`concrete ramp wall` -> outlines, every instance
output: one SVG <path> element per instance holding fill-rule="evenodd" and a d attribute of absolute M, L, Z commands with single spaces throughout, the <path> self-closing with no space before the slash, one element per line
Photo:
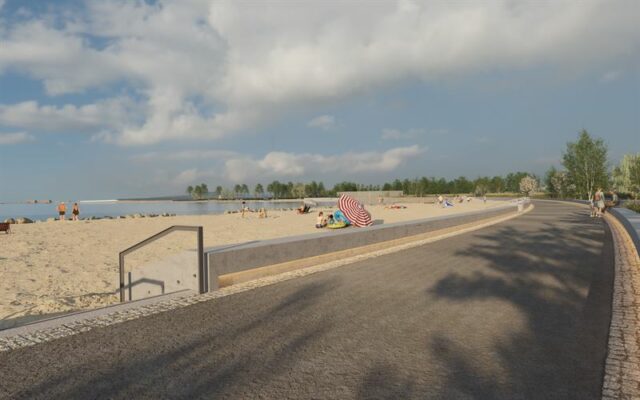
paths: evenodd
<path fill-rule="evenodd" d="M 517 204 L 510 204 L 504 206 L 478 211 L 448 216 L 434 217 L 416 221 L 379 225 L 363 228 L 348 228 L 340 230 L 324 230 L 316 234 L 312 234 L 226 246 L 222 246 L 205 250 L 205 255 L 208 259 L 209 277 L 209 290 L 216 290 L 219 286 L 219 277 L 226 275 L 277 264 L 281 264 L 295 260 L 313 257 L 345 250 L 422 234 L 458 225 L 472 222 L 505 214 L 517 212 Z"/>

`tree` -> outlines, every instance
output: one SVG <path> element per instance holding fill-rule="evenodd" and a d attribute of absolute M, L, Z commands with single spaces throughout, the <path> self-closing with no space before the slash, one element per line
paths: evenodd
<path fill-rule="evenodd" d="M 217 186 L 214 193 L 215 193 L 216 198 L 217 197 L 221 196 L 221 195 L 223 191 L 223 190 L 222 186 Z"/>
<path fill-rule="evenodd" d="M 245 197 L 249 195 L 250 193 L 248 186 L 246 184 L 242 184 L 240 189 L 241 191 L 242 196 Z"/>
<path fill-rule="evenodd" d="M 306 195 L 305 189 L 305 185 L 302 183 L 295 183 L 293 186 L 292 191 L 292 195 L 297 198 L 304 198 Z"/>
<path fill-rule="evenodd" d="M 259 183 L 255 186 L 254 193 L 255 197 L 263 197 L 264 193 L 264 191 L 263 186 Z"/>
<path fill-rule="evenodd" d="M 233 191 L 234 193 L 234 198 L 240 197 L 238 196 L 241 195 L 242 190 L 242 186 L 239 184 L 235 184 L 234 187 Z"/>
<path fill-rule="evenodd" d="M 570 182 L 575 185 L 579 197 L 586 196 L 587 200 L 592 194 L 598 187 L 606 187 L 608 178 L 607 171 L 607 148 L 602 139 L 593 139 L 586 130 L 581 130 L 577 142 L 569 142 L 563 157 L 563 165 L 567 170 Z"/>
<path fill-rule="evenodd" d="M 189 196 L 193 197 L 193 193 L 194 189 L 193 186 L 189 185 L 186 190 L 186 192 Z"/>
<path fill-rule="evenodd" d="M 324 182 L 319 182 L 318 185 L 318 189 L 317 196 L 321 197 L 325 197 L 327 194 L 327 192 L 323 183 Z"/>
<path fill-rule="evenodd" d="M 504 180 L 505 182 L 505 190 L 508 192 L 517 193 L 521 191 L 519 185 L 522 179 L 527 176 L 530 176 L 530 174 L 523 172 L 516 172 L 514 173 L 508 173 Z"/>
<path fill-rule="evenodd" d="M 208 197 L 209 191 L 209 190 L 206 184 L 205 183 L 201 183 L 200 186 L 201 196 L 204 197 Z"/>
<path fill-rule="evenodd" d="M 528 196 L 532 193 L 538 190 L 538 182 L 536 178 L 529 176 L 527 176 L 522 178 L 519 184 L 519 186 L 520 192 L 525 193 L 527 197 Z"/>
<path fill-rule="evenodd" d="M 505 190 L 505 185 L 504 178 L 500 176 L 495 176 L 491 179 L 490 184 L 490 191 L 496 193 L 501 193 Z"/>
<path fill-rule="evenodd" d="M 229 189 L 227 188 L 223 188 L 225 189 L 221 189 L 221 193 L 220 196 L 224 199 L 230 199 L 235 197 L 234 193 Z"/>
<path fill-rule="evenodd" d="M 570 185 L 567 171 L 557 171 L 551 179 L 553 186 L 557 194 L 560 198 L 564 198 L 572 189 L 572 185 Z"/>
<path fill-rule="evenodd" d="M 622 192 L 634 194 L 635 199 L 637 200 L 640 189 L 640 153 L 634 154 L 625 154 L 619 165 L 614 168 L 613 173 L 613 182 L 617 190 Z"/>
<path fill-rule="evenodd" d="M 271 193 L 273 197 L 277 199 L 278 198 L 282 197 L 284 192 L 286 191 L 286 185 L 283 184 L 276 180 L 271 183 L 267 185 L 267 191 Z"/>
<path fill-rule="evenodd" d="M 200 185 L 196 185 L 193 190 L 192 193 L 192 197 L 197 200 L 201 199 L 203 193 Z"/>
<path fill-rule="evenodd" d="M 558 172 L 554 166 L 552 166 L 546 171 L 544 179 L 545 191 L 552 196 L 556 196 L 558 193 L 558 191 L 553 182 L 553 179 L 557 173 Z"/>

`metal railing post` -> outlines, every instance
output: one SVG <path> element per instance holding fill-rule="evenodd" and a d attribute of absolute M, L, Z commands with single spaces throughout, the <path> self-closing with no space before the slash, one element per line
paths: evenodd
<path fill-rule="evenodd" d="M 119 259 L 120 289 L 120 302 L 124 302 L 125 300 L 125 284 L 124 263 L 124 255 L 121 251 L 121 253 L 119 253 Z"/>
<path fill-rule="evenodd" d="M 197 231 L 198 237 L 198 256 L 199 278 L 199 288 L 200 294 L 206 293 L 206 275 L 204 257 L 203 232 L 203 227 L 199 226 Z"/>

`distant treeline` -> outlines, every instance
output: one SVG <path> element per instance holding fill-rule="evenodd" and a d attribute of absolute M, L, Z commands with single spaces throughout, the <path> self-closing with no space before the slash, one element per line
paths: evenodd
<path fill-rule="evenodd" d="M 265 198 L 288 199 L 310 197 L 319 197 L 336 196 L 338 192 L 357 191 L 383 191 L 402 190 L 405 195 L 420 196 L 442 194 L 470 194 L 483 195 L 487 193 L 520 193 L 520 181 L 527 176 L 535 177 L 534 173 L 516 172 L 505 176 L 481 177 L 471 180 L 463 176 L 450 180 L 444 178 L 426 177 L 402 180 L 398 179 L 380 185 L 368 184 L 346 181 L 337 183 L 331 188 L 326 188 L 323 182 L 312 181 L 308 183 L 296 182 L 281 182 L 276 180 L 264 186 L 258 183 L 251 192 L 247 184 L 237 184 L 232 188 L 226 188 L 219 186 L 212 192 L 193 189 L 207 187 L 205 184 L 189 187 L 186 191 L 195 199 L 214 198 L 232 199 L 251 198 Z"/>

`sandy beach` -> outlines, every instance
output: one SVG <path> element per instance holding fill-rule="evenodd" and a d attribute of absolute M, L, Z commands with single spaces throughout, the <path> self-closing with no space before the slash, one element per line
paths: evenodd
<path fill-rule="evenodd" d="M 243 219 L 240 214 L 188 216 L 84 221 L 47 222 L 12 226 L 12 234 L 0 233 L 0 329 L 12 325 L 16 319 L 31 315 L 50 314 L 99 307 L 117 302 L 118 272 L 118 252 L 172 225 L 200 225 L 204 227 L 205 246 L 213 246 L 318 232 L 314 226 L 318 210 L 332 211 L 328 209 L 319 208 L 306 215 L 298 215 L 293 211 L 270 211 L 267 219 L 258 219 L 258 213 L 247 213 Z M 481 201 L 476 200 L 445 209 L 432 204 L 406 203 L 405 209 L 389 209 L 381 205 L 366 207 L 378 223 L 390 223 L 465 212 L 498 206 L 505 203 L 498 201 L 488 201 L 486 205 Z M 127 257 L 127 266 L 140 265 L 188 249 L 195 248 L 195 234 L 186 232 L 176 232 Z"/>

